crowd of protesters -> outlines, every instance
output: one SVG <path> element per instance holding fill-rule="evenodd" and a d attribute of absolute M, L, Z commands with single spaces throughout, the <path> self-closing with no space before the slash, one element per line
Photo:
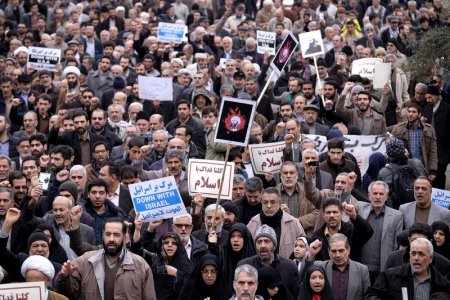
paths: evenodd
<path fill-rule="evenodd" d="M 450 27 L 450 8 L 442 0 L 256 0 L 163 0 L 131 1 L 10 0 L 0 3 L 0 283 L 45 281 L 45 299 L 220 299 L 329 299 L 340 300 L 373 299 L 450 299 L 450 211 L 432 201 L 432 188 L 446 189 L 446 170 L 450 160 L 450 86 L 438 67 L 429 70 L 429 77 L 420 83 L 408 70 L 408 58 L 416 53 L 423 34 Z M 281 170 L 260 175 L 253 169 L 249 147 L 237 147 L 215 142 L 221 100 L 227 97 L 257 101 L 248 144 L 284 143 Z M 168 219 L 144 221 L 134 207 L 128 185 L 173 176 L 188 213 Z M 325 54 L 318 56 L 316 64 L 297 47 L 281 73 L 268 81 L 273 55 L 258 52 L 257 30 L 275 32 L 277 48 L 288 35 L 321 30 Z M 189 193 L 188 159 L 226 160 L 234 164 L 231 200 L 219 200 Z M 391 65 L 390 80 L 380 89 L 375 89 L 370 79 L 352 73 L 352 63 L 361 58 L 378 58 Z M 347 136 L 376 136 L 384 141 L 386 152 L 371 152 L 366 169 L 346 148 Z M 142 77 L 172 79 L 173 99 L 142 99 Z M 51 69 L 35 69 L 28 61 L 31 46 L 61 50 L 61 60 Z M 182 43 L 163 43 L 158 36 L 158 23 L 186 24 L 185 36 Z M 316 136 L 327 137 L 327 150 L 319 154 Z"/>

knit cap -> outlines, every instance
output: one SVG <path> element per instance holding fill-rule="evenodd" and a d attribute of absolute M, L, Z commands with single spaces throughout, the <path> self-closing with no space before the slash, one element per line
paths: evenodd
<path fill-rule="evenodd" d="M 397 158 L 401 157 L 405 155 L 405 148 L 404 143 L 400 140 L 396 138 L 391 138 L 393 139 L 389 139 L 388 143 L 386 145 L 386 153 L 388 157 L 393 158 Z"/>
<path fill-rule="evenodd" d="M 276 248 L 277 246 L 277 239 L 276 234 L 273 228 L 265 224 L 264 223 L 257 231 L 255 237 L 255 242 L 261 237 L 265 237 L 270 239 L 273 243 Z"/>

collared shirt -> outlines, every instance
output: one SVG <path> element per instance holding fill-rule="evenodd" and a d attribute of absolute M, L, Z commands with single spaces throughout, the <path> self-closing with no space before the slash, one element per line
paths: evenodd
<path fill-rule="evenodd" d="M 297 218 L 299 217 L 300 209 L 300 203 L 301 199 L 299 199 L 300 197 L 300 190 L 299 183 L 296 183 L 294 192 L 293 192 L 291 196 L 289 196 L 286 192 L 283 184 L 282 183 L 280 187 L 282 203 L 286 203 L 289 209 L 290 215 L 294 216 L 293 217 Z"/>
<path fill-rule="evenodd" d="M 421 144 L 422 130 L 421 126 L 417 126 L 416 128 L 412 128 L 412 125 L 411 127 L 408 131 L 408 140 L 410 151 L 412 155 L 413 158 L 423 161 L 422 157 Z"/>
<path fill-rule="evenodd" d="M 431 277 L 429 271 L 428 272 L 428 276 L 424 281 L 420 282 L 418 280 L 414 272 L 413 272 L 414 292 L 414 300 L 430 299 L 429 298 L 429 297 L 431 290 Z"/>
<path fill-rule="evenodd" d="M 372 129 L 373 131 L 374 120 L 374 116 L 372 110 L 371 113 L 369 117 L 366 117 L 362 116 L 362 120 L 363 122 L 361 130 L 361 135 L 371 135 Z"/>
<path fill-rule="evenodd" d="M 331 236 L 330 231 L 328 227 L 329 226 L 325 226 L 324 234 L 327 239 Z M 342 223 L 342 220 L 341 223 L 340 222 L 339 227 L 337 231 L 338 232 L 340 231 Z"/>
<path fill-rule="evenodd" d="M 381 257 L 380 257 L 382 238 L 382 232 L 383 228 L 385 211 L 385 207 L 383 207 L 383 210 L 377 215 L 372 208 L 368 216 L 367 221 L 373 229 L 374 233 L 370 239 L 365 244 L 362 249 L 362 262 L 368 266 L 369 271 L 379 272 L 381 267 L 380 262 Z"/>
<path fill-rule="evenodd" d="M 191 259 L 192 245 L 191 238 L 189 238 L 187 245 L 185 247 L 186 252 L 189 259 Z"/>
<path fill-rule="evenodd" d="M 125 253 L 125 248 L 123 248 L 120 255 L 119 254 L 119 259 L 118 259 L 113 262 L 110 261 L 107 257 L 106 253 L 104 251 L 103 254 L 104 258 L 106 262 L 107 263 L 109 268 L 114 268 L 118 262 L 122 261 L 124 259 Z"/>
<path fill-rule="evenodd" d="M 59 235 L 60 233 L 60 238 L 59 243 L 65 251 L 68 257 L 68 259 L 72 261 L 78 257 L 75 253 L 70 247 L 70 239 L 69 235 L 65 231 L 63 226 L 59 225 L 58 227 Z"/>
<path fill-rule="evenodd" d="M 91 57 L 95 58 L 95 41 L 94 39 L 90 40 L 87 37 L 86 39 L 86 46 L 85 53 L 89 54 Z"/>
<path fill-rule="evenodd" d="M 120 183 L 117 188 L 113 194 L 109 199 L 114 205 L 118 207 L 119 205 L 120 188 Z"/>
<path fill-rule="evenodd" d="M 88 132 L 87 135 L 86 139 L 84 139 L 80 136 L 78 137 L 79 139 L 80 144 L 81 148 L 81 164 L 84 166 L 88 165 L 90 163 L 91 157 L 90 140 L 90 136 Z"/>
<path fill-rule="evenodd" d="M 8 138 L 5 142 L 0 141 L 0 155 L 4 155 L 9 157 L 9 150 L 10 142 L 10 138 Z"/>
<path fill-rule="evenodd" d="M 335 300 L 347 300 L 347 295 L 349 279 L 349 265 L 348 263 L 343 271 L 340 271 L 334 264 L 332 267 L 332 286 L 333 296 Z"/>
<path fill-rule="evenodd" d="M 47 133 L 49 129 L 49 121 L 50 117 L 48 113 L 46 116 L 38 116 L 38 127 L 37 131 L 38 131 L 43 134 L 47 134 Z"/>

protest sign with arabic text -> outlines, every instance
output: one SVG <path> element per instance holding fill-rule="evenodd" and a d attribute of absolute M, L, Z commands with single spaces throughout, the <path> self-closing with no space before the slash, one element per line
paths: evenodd
<path fill-rule="evenodd" d="M 141 213 L 141 220 L 148 222 L 154 220 L 171 218 L 179 215 L 186 214 L 186 210 L 178 189 L 177 185 L 173 176 L 157 179 L 129 185 L 130 194 L 136 213 Z"/>
<path fill-rule="evenodd" d="M 352 64 L 352 75 L 359 75 L 366 78 L 373 80 L 375 77 L 375 66 L 378 64 L 382 63 L 382 59 L 378 58 L 361 58 L 363 59 L 358 59 L 353 61 Z"/>
<path fill-rule="evenodd" d="M 255 144 L 249 145 L 250 157 L 253 169 L 255 174 L 263 175 L 269 172 L 279 172 L 281 168 L 284 146 L 285 148 L 285 142 L 275 142 L 277 143 L 261 144 Z"/>
<path fill-rule="evenodd" d="M 45 296 L 46 286 L 44 281 L 40 281 L 38 282 L 29 282 L 2 284 L 0 284 L 0 300 L 48 300 Z"/>
<path fill-rule="evenodd" d="M 27 66 L 39 70 L 47 70 L 53 72 L 57 72 L 56 65 L 60 63 L 61 55 L 61 50 L 57 49 L 38 47 L 28 47 L 28 57 Z"/>
<path fill-rule="evenodd" d="M 173 82 L 171 78 L 162 78 L 142 76 L 138 76 L 139 88 L 139 98 L 147 100 L 172 101 L 173 99 Z"/>
<path fill-rule="evenodd" d="M 196 159 L 190 159 L 188 164 L 189 186 L 189 194 L 193 196 L 198 193 L 202 193 L 204 197 L 216 198 L 218 196 L 224 165 L 223 161 Z M 222 189 L 220 199 L 232 200 L 232 189 L 234 170 L 234 163 L 227 163 L 227 166 L 225 170 L 225 175 Z"/>

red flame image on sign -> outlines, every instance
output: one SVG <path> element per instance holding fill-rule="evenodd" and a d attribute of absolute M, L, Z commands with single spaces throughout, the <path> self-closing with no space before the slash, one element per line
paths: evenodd
<path fill-rule="evenodd" d="M 225 120 L 225 125 L 227 129 L 228 133 L 233 132 L 237 132 L 245 128 L 246 124 L 246 117 L 242 115 L 241 114 L 239 107 L 235 109 L 230 108 L 227 116 Z"/>
<path fill-rule="evenodd" d="M 290 56 L 291 48 L 291 41 L 287 41 L 285 45 L 284 45 L 282 49 L 280 49 L 280 54 L 278 58 L 278 62 L 281 63 L 285 63 L 289 57 Z"/>

